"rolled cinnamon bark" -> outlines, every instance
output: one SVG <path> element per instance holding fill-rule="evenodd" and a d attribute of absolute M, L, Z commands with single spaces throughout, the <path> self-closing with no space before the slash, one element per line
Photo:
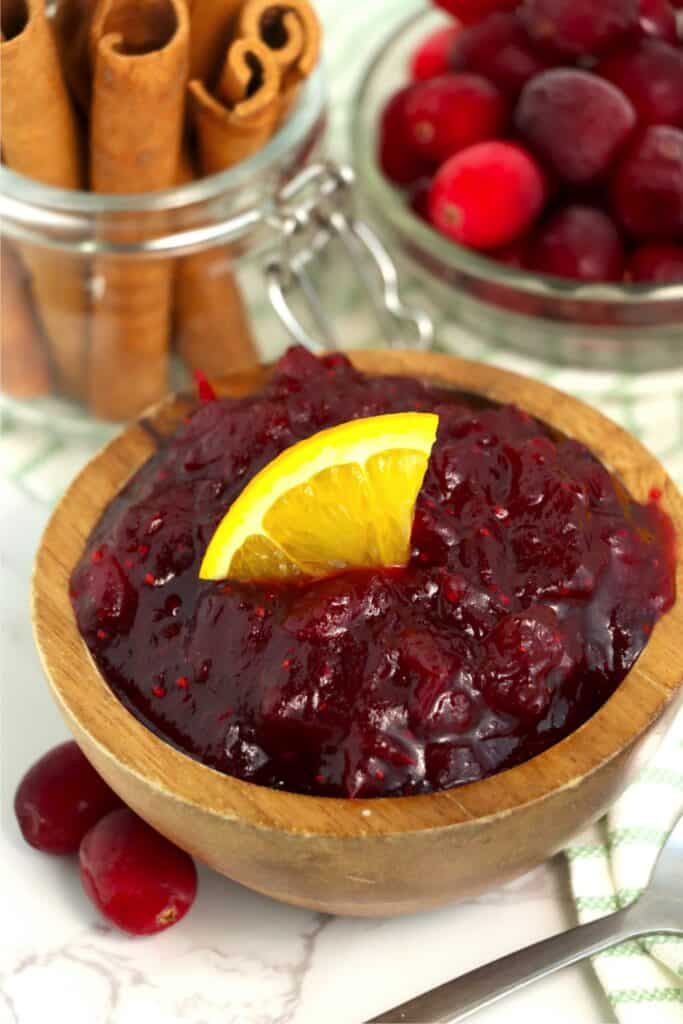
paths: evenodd
<path fill-rule="evenodd" d="M 24 399 L 40 397 L 48 393 L 50 388 L 50 378 L 47 356 L 33 310 L 27 281 L 17 252 L 6 240 L 0 239 L 0 385 L 3 391 L 15 397 Z"/>
<path fill-rule="evenodd" d="M 201 172 L 207 174 L 227 169 L 257 151 L 270 138 L 278 116 L 279 91 L 279 73 L 266 48 L 259 41 L 241 40 L 232 44 L 228 50 L 214 94 L 210 93 L 206 85 L 197 80 L 190 83 L 190 111 L 197 137 Z M 180 354 L 190 369 L 200 369 L 209 376 L 216 376 L 253 365 L 259 357 L 240 290 L 231 270 L 232 256 L 226 248 L 220 247 L 183 259 L 179 264 L 175 286 L 177 343 Z"/>
<path fill-rule="evenodd" d="M 171 187 L 176 181 L 183 126 L 185 86 L 189 59 L 189 31 L 187 10 L 183 0 L 98 0 L 91 27 L 90 49 L 93 78 L 90 143 L 91 184 L 94 191 L 109 193 L 137 193 Z M 91 408 L 99 416 L 114 419 L 128 418 L 163 396 L 167 389 L 170 307 L 173 268 L 170 260 L 125 261 L 114 257 L 99 257 L 96 262 L 94 283 L 94 313 L 88 373 L 88 395 Z M 117 242 L 140 241 L 141 229 L 132 213 L 125 224 L 116 227 Z"/>
<path fill-rule="evenodd" d="M 77 189 L 84 184 L 77 124 L 61 71 L 57 50 L 51 28 L 46 19 L 43 0 L 2 0 L 2 40 L 0 44 L 0 70 L 3 100 L 1 138 L 4 160 L 10 168 L 28 177 L 60 188 Z M 50 344 L 60 384 L 68 394 L 82 395 L 84 385 L 87 302 L 83 282 L 83 268 L 79 260 L 26 244 L 20 251 L 31 276 L 31 285 L 38 315 Z"/>
<path fill-rule="evenodd" d="M 264 145 L 274 130 L 279 114 L 280 73 L 270 50 L 256 39 L 240 39 L 230 45 L 213 93 L 201 80 L 192 80 L 189 85 L 190 116 L 196 132 L 200 167 L 203 174 L 213 174 L 232 166 L 250 156 Z"/>
<path fill-rule="evenodd" d="M 235 17 L 245 0 L 187 0 L 190 11 L 190 80 L 198 79 L 210 85 L 214 84 L 231 38 Z"/>
<path fill-rule="evenodd" d="M 308 0 L 291 0 L 285 3 L 276 3 L 271 0 L 246 0 L 241 8 L 236 25 L 236 36 L 248 39 L 259 39 L 270 51 L 279 68 L 281 77 L 279 120 L 286 116 L 295 100 L 302 82 L 310 75 L 319 59 L 321 43 L 321 27 L 318 17 Z"/>

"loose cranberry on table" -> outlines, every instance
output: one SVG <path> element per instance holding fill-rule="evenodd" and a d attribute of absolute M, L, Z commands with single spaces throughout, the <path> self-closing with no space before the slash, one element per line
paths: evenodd
<path fill-rule="evenodd" d="M 533 157 L 517 145 L 503 142 L 487 142 L 468 148 L 444 163 L 434 177 L 429 200 L 429 211 L 432 224 L 440 231 L 453 240 L 476 249 L 491 250 L 508 244 L 524 234 L 543 206 L 545 195 L 545 185 L 543 173 Z"/>
<path fill-rule="evenodd" d="M 572 58 L 598 54 L 610 47 L 638 26 L 639 0 L 524 0 L 520 8 L 520 16 L 531 37 L 550 51 Z"/>
<path fill-rule="evenodd" d="M 646 39 L 608 57 L 599 64 L 596 70 L 599 75 L 611 82 L 627 96 L 635 108 L 641 125 L 656 124 L 683 126 L 683 49 L 674 47 L 661 40 Z"/>
<path fill-rule="evenodd" d="M 434 168 L 432 163 L 426 160 L 413 151 L 408 135 L 406 116 L 406 104 L 415 86 L 408 85 L 397 92 L 389 99 L 383 110 L 379 127 L 379 138 L 378 157 L 381 168 L 389 180 L 399 185 L 408 185 L 431 173 Z"/>
<path fill-rule="evenodd" d="M 74 741 L 68 741 L 50 750 L 31 767 L 21 781 L 15 795 L 14 809 L 23 837 L 32 846 L 47 853 L 64 854 L 76 852 L 84 835 L 100 818 L 121 804 L 120 800 L 93 768 Z"/>
<path fill-rule="evenodd" d="M 434 31 L 424 40 L 413 54 L 410 64 L 410 73 L 413 81 L 419 81 L 431 79 L 447 72 L 451 67 L 451 56 L 456 40 L 462 31 L 460 25 L 448 25 Z"/>
<path fill-rule="evenodd" d="M 623 278 L 624 262 L 624 251 L 619 233 L 613 221 L 604 212 L 591 207 L 575 205 L 569 206 L 553 215 L 538 231 L 531 245 L 528 260 L 529 267 L 541 273 L 589 283 L 605 281 L 619 281 Z"/>
<path fill-rule="evenodd" d="M 405 100 L 405 131 L 411 150 L 427 162 L 431 161 L 437 164 L 470 145 L 493 138 L 502 133 L 505 127 L 508 111 L 507 103 L 499 90 L 482 76 L 465 73 L 450 73 L 415 85 Z"/>
<path fill-rule="evenodd" d="M 501 12 L 490 16 L 481 22 L 468 27 L 459 32 L 450 54 L 450 65 L 454 70 L 474 72 L 484 76 L 500 88 L 507 97 L 514 99 L 528 80 L 549 66 L 552 62 L 535 48 L 515 12 Z"/>
<path fill-rule="evenodd" d="M 183 918 L 194 902 L 197 888 L 197 875 L 193 861 L 188 855 L 158 833 L 127 808 L 120 808 L 105 816 L 90 830 L 81 843 L 79 855 L 81 877 L 85 891 L 107 920 L 123 930 L 136 935 L 150 935 L 166 929 Z"/>
<path fill-rule="evenodd" d="M 683 246 L 671 245 L 659 245 L 654 244 L 642 246 L 633 252 L 629 265 L 629 273 L 632 280 L 636 282 L 651 282 L 661 284 L 683 282 Z"/>
<path fill-rule="evenodd" d="M 520 0 L 433 0 L 434 4 L 453 16 L 463 23 L 466 24 L 479 22 L 491 13 L 513 9 L 518 6 Z"/>
<path fill-rule="evenodd" d="M 612 204 L 617 218 L 625 228 L 638 238 L 648 240 L 673 239 L 683 232 L 683 131 L 672 127 L 654 126 L 648 128 L 624 156 L 615 173 L 611 189 Z"/>
<path fill-rule="evenodd" d="M 675 45 L 678 41 L 676 14 L 669 0 L 640 0 L 639 15 L 639 29 L 645 35 L 663 39 Z"/>
<path fill-rule="evenodd" d="M 520 136 L 531 148 L 562 180 L 574 184 L 586 184 L 607 173 L 618 154 L 628 140 L 636 124 L 636 112 L 627 97 L 611 83 L 585 71 L 567 68 L 559 68 L 543 72 L 529 81 L 522 91 L 515 114 L 515 123 Z"/>

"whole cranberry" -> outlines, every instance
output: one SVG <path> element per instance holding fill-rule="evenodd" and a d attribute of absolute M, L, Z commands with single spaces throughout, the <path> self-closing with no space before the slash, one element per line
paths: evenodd
<path fill-rule="evenodd" d="M 570 57 L 600 53 L 638 26 L 639 0 L 524 0 L 520 9 L 520 16 L 531 37 L 551 51 Z"/>
<path fill-rule="evenodd" d="M 497 141 L 475 145 L 454 156 L 441 166 L 433 181 L 429 199 L 429 211 L 432 224 L 445 235 L 464 245 L 483 250 L 496 249 L 512 242 L 524 234 L 541 210 L 545 197 L 544 173 L 531 155 L 517 145 Z"/>
<path fill-rule="evenodd" d="M 528 82 L 522 92 L 515 112 L 515 124 L 521 136 L 542 160 L 546 161 L 562 180 L 575 184 L 587 183 L 606 173 L 621 148 L 628 140 L 636 123 L 636 112 L 627 97 L 609 82 L 582 70 L 562 68 L 545 71 Z"/>
<path fill-rule="evenodd" d="M 683 282 L 683 246 L 661 244 L 643 245 L 634 251 L 629 264 L 629 275 L 632 280 L 638 282 L 671 283 Z"/>
<path fill-rule="evenodd" d="M 616 170 L 611 189 L 612 202 L 618 219 L 625 228 L 638 238 L 649 239 L 670 239 L 683 232 L 683 131 L 665 126 L 654 126 L 647 129 L 626 154 Z"/>
<path fill-rule="evenodd" d="M 610 218 L 600 210 L 585 206 L 573 205 L 560 210 L 540 228 L 531 246 L 528 265 L 540 273 L 586 282 L 619 281 L 623 278 L 624 252 L 618 230 Z"/>
<path fill-rule="evenodd" d="M 396 92 L 388 101 L 384 108 L 380 119 L 378 156 L 380 167 L 388 179 L 399 185 L 408 185 L 431 172 L 433 166 L 412 150 L 408 135 L 406 116 L 406 104 L 415 86 L 409 85 Z"/>
<path fill-rule="evenodd" d="M 635 109 L 641 124 L 664 124 L 676 126 L 683 126 L 683 51 L 660 40 L 646 39 L 603 60 L 597 67 L 597 73 L 614 84 L 629 98 Z"/>
<path fill-rule="evenodd" d="M 172 844 L 126 807 L 107 814 L 88 832 L 81 843 L 79 855 L 81 879 L 87 895 L 106 918 L 119 928 L 136 935 L 152 934 L 163 930 L 180 920 L 190 908 L 196 896 L 197 878 L 195 866 L 189 855 Z"/>
<path fill-rule="evenodd" d="M 424 81 L 446 73 L 450 67 L 451 54 L 456 41 L 462 30 L 458 24 L 438 28 L 425 38 L 413 54 L 410 64 L 410 73 L 413 81 Z"/>
<path fill-rule="evenodd" d="M 505 10 L 511 10 L 518 6 L 520 0 L 433 0 L 434 4 L 453 16 L 465 24 L 480 22 L 492 13 Z"/>
<path fill-rule="evenodd" d="M 666 0 L 640 0 L 639 21 L 639 28 L 644 35 L 659 38 L 676 45 L 678 41 L 676 14 L 671 4 Z"/>
<path fill-rule="evenodd" d="M 549 66 L 550 62 L 535 49 L 517 15 L 511 12 L 503 12 L 492 15 L 478 24 L 468 27 L 460 32 L 451 50 L 450 61 L 453 70 L 474 72 L 482 75 L 494 83 L 507 95 L 515 97 L 528 80 Z"/>
<path fill-rule="evenodd" d="M 406 101 L 405 115 L 409 143 L 413 151 L 421 156 L 425 162 L 440 163 L 467 146 L 496 137 L 503 131 L 507 114 L 507 105 L 500 91 L 491 83 L 479 75 L 450 73 L 415 85 Z"/>
<path fill-rule="evenodd" d="M 84 835 L 99 819 L 121 804 L 120 800 L 93 768 L 74 741 L 68 741 L 50 750 L 31 767 L 21 781 L 15 795 L 14 809 L 23 837 L 31 846 L 48 853 L 63 854 L 76 852 Z"/>
<path fill-rule="evenodd" d="M 490 253 L 489 255 L 498 262 L 502 263 L 515 269 L 523 269 L 527 266 L 529 243 L 529 238 L 523 237 L 505 246 Z"/>

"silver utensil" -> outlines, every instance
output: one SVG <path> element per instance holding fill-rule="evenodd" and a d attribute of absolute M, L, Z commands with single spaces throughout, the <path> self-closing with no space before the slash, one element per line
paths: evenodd
<path fill-rule="evenodd" d="M 474 970 L 379 1015 L 366 1024 L 453 1024 L 513 992 L 561 968 L 569 966 L 625 941 L 656 934 L 683 936 L 683 816 L 672 830 L 659 856 L 647 888 L 634 903 L 607 916 L 540 941 Z"/>

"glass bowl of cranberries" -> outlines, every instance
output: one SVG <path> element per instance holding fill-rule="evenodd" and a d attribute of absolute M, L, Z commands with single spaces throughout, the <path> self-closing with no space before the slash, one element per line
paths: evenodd
<path fill-rule="evenodd" d="M 437 0 L 397 26 L 370 65 L 358 91 L 352 133 L 362 201 L 385 234 L 402 269 L 420 284 L 426 306 L 506 345 L 545 360 L 595 367 L 645 370 L 683 364 L 683 11 L 680 0 Z"/>

